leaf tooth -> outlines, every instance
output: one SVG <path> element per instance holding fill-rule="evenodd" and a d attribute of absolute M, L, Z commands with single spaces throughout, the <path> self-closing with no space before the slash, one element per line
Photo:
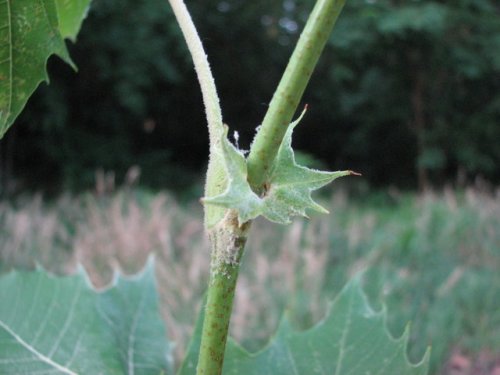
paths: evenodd
<path fill-rule="evenodd" d="M 226 373 L 237 374 L 242 369 L 265 369 L 267 373 L 292 373 L 291 369 L 300 374 L 319 373 L 333 373 L 335 368 L 341 373 L 358 374 L 400 374 L 426 375 L 429 362 L 429 350 L 427 350 L 422 360 L 416 364 L 408 362 L 406 345 L 408 338 L 407 332 L 403 336 L 406 342 L 393 339 L 386 327 L 386 309 L 376 312 L 371 307 L 361 285 L 361 275 L 357 275 L 349 282 L 329 305 L 325 316 L 313 327 L 302 331 L 295 328 L 286 314 L 282 316 L 275 334 L 266 346 L 255 353 L 246 352 L 232 342 L 228 345 L 225 366 Z M 286 350 L 286 356 L 280 355 Z M 368 332 L 372 337 L 367 337 Z M 279 357 L 279 361 L 274 360 Z M 390 368 L 386 367 L 390 363 Z"/>
<path fill-rule="evenodd" d="M 202 198 L 202 203 L 215 205 L 229 209 L 235 209 L 238 213 L 238 220 L 240 225 L 261 215 L 270 221 L 282 224 L 290 224 L 292 216 L 302 216 L 308 218 L 307 210 L 313 210 L 326 215 L 329 211 L 312 199 L 311 193 L 339 177 L 359 174 L 349 170 L 330 172 L 311 169 L 298 165 L 295 161 L 294 153 L 291 147 L 293 129 L 300 121 L 305 113 L 306 107 L 297 120 L 292 123 L 286 133 L 272 167 L 265 196 L 259 197 L 251 188 L 247 180 L 248 174 L 245 156 L 227 139 L 228 127 L 224 125 L 224 129 L 221 133 L 219 144 L 228 178 L 227 187 L 221 194 L 211 197 Z"/>
<path fill-rule="evenodd" d="M 320 213 L 327 214 L 329 214 L 329 211 L 324 207 L 319 204 L 313 200 L 311 200 L 312 202 L 312 204 L 310 208 Z"/>

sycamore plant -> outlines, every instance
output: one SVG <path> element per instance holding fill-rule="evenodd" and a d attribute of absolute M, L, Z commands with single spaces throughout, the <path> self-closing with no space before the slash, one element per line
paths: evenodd
<path fill-rule="evenodd" d="M 83 269 L 72 276 L 56 278 L 41 270 L 30 272 L 14 271 L 0 278 L 0 374 L 172 374 L 176 367 L 179 375 L 198 374 L 373 374 L 398 375 L 427 373 L 428 352 L 419 364 L 411 365 L 406 358 L 407 331 L 398 339 L 391 338 L 384 327 L 385 311 L 375 312 L 369 306 L 357 278 L 350 282 L 331 305 L 326 317 L 316 326 L 304 332 L 296 332 L 285 317 L 271 342 L 258 353 L 249 353 L 227 338 L 235 288 L 245 244 L 253 220 L 260 216 L 278 224 L 289 224 L 293 216 L 306 216 L 309 209 L 325 213 L 325 209 L 311 198 L 311 192 L 342 176 L 357 174 L 351 171 L 325 172 L 310 169 L 296 164 L 291 144 L 294 129 L 304 116 L 305 109 L 296 121 L 292 120 L 309 79 L 344 4 L 344 0 L 317 0 L 247 156 L 228 140 L 229 129 L 223 122 L 215 85 L 203 47 L 183 0 L 169 0 L 190 50 L 199 79 L 208 122 L 210 153 L 204 197 L 205 227 L 211 243 L 211 272 L 205 304 L 183 363 L 174 364 L 169 353 L 172 345 L 158 311 L 153 258 L 149 262 L 144 271 L 131 280 L 117 275 L 106 291 L 98 292 L 92 288 Z M 0 136 L 5 133 L 39 83 L 47 79 L 45 68 L 47 58 L 54 52 L 71 64 L 63 38 L 75 38 L 91 0 L 7 0 L 0 3 Z"/>

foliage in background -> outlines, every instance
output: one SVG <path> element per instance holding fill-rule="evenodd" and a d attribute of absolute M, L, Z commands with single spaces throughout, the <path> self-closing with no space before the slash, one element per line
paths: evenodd
<path fill-rule="evenodd" d="M 269 226 L 265 221 L 256 221 L 242 266 L 231 329 L 233 336 L 248 349 L 256 350 L 265 344 L 276 327 L 284 309 L 289 308 L 291 321 L 300 328 L 307 328 L 324 316 L 327 303 L 354 274 L 365 269 L 365 287 L 372 301 L 384 300 L 389 310 L 388 325 L 393 335 L 400 335 L 408 321 L 412 322 L 409 350 L 411 360 L 418 360 L 428 345 L 433 347 L 432 374 L 457 374 L 446 368 L 446 359 L 458 350 L 476 359 L 488 352 L 500 353 L 500 278 L 497 271 L 500 266 L 500 203 L 498 192 L 494 196 L 478 191 L 468 190 L 464 192 L 447 191 L 439 195 L 363 194 L 363 198 L 351 199 L 341 192 L 332 196 L 330 202 L 322 202 L 334 215 L 313 217 L 310 221 L 296 220 L 289 227 Z M 200 205 L 196 202 L 181 207 L 169 195 L 127 190 L 110 196 L 65 196 L 52 203 L 45 202 L 39 197 L 10 202 L 0 201 L 0 264 L 33 267 L 34 258 L 57 273 L 69 273 L 77 258 L 81 260 L 90 273 L 94 282 L 101 286 L 112 280 L 112 267 L 118 266 L 127 273 L 137 272 L 151 252 L 157 252 L 157 273 L 163 316 L 168 326 L 169 335 L 177 344 L 174 349 L 177 362 L 183 357 L 196 315 L 208 273 L 208 243 L 203 233 Z"/>
<path fill-rule="evenodd" d="M 348 2 L 330 42 L 335 45 L 320 62 L 304 101 L 310 104 L 307 129 L 297 129 L 296 146 L 313 153 L 333 170 L 348 165 L 360 171 L 374 184 L 392 183 L 407 186 L 438 184 L 460 175 L 466 179 L 480 174 L 490 180 L 499 181 L 500 152 L 496 140 L 500 138 L 500 7 L 492 0 L 449 2 L 427 1 L 409 2 L 352 0 Z M 166 2 L 162 0 L 143 2 L 110 0 L 96 3 L 85 22 L 77 44 L 68 46 L 80 72 L 76 75 L 56 58 L 49 60 L 51 87 L 41 87 L 19 120 L 19 124 L 0 143 L 0 176 L 3 191 L 30 186 L 35 188 L 88 187 L 94 184 L 96 168 L 114 172 L 119 184 L 131 166 L 140 166 L 142 182 L 150 186 L 183 187 L 197 180 L 196 174 L 182 174 L 179 163 L 195 172 L 203 167 L 208 153 L 201 100 L 185 47 Z M 227 122 L 240 133 L 240 146 L 245 150 L 262 116 L 311 5 L 306 0 L 286 0 L 269 4 L 263 1 L 211 0 L 189 3 L 208 53 L 216 64 L 214 70 Z M 180 157 L 188 149 L 190 158 Z"/>
<path fill-rule="evenodd" d="M 415 170 L 420 187 L 427 187 L 432 182 L 442 182 L 459 172 L 471 175 L 482 174 L 498 181 L 500 150 L 487 138 L 500 136 L 500 20 L 500 7 L 497 2 L 464 0 L 459 2 L 425 1 L 399 3 L 390 1 L 375 1 L 368 5 L 363 1 L 355 1 L 346 11 L 351 14 L 339 22 L 338 34 L 331 41 L 344 52 L 336 53 L 329 75 L 334 75 L 333 87 L 340 87 L 338 104 L 345 114 L 345 120 L 356 129 L 353 133 L 347 132 L 347 139 L 361 140 L 364 144 L 350 143 L 350 151 L 345 156 L 366 158 L 363 152 L 383 158 L 380 162 L 365 168 L 372 174 L 405 176 L 405 170 Z M 413 149 L 410 154 L 405 149 Z"/>

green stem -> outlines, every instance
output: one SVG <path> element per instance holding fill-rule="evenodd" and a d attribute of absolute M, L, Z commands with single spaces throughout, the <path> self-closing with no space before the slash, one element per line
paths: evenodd
<path fill-rule="evenodd" d="M 222 373 L 225 348 L 228 332 L 239 268 L 250 223 L 245 224 L 241 227 L 238 226 L 237 213 L 233 211 L 229 211 L 225 219 L 209 232 L 212 247 L 211 266 L 211 273 L 204 318 L 200 351 L 197 369 L 197 375 L 218 375 Z"/>
<path fill-rule="evenodd" d="M 208 123 L 210 142 L 211 147 L 215 145 L 223 129 L 222 116 L 219 101 L 215 84 L 209 63 L 199 36 L 188 10 L 183 0 L 168 0 L 171 6 L 184 36 L 186 43 L 191 54 L 200 85 Z"/>
<path fill-rule="evenodd" d="M 264 118 L 261 129 L 257 134 L 251 148 L 248 158 L 248 180 L 255 192 L 260 192 L 268 177 L 268 173 L 275 158 L 279 147 L 295 112 L 316 64 L 346 0 L 318 0 L 308 20 L 277 89 L 271 101 L 270 106 Z"/>
<path fill-rule="evenodd" d="M 185 39 L 187 45 L 192 57 L 202 94 L 208 124 L 210 152 L 205 189 L 205 197 L 212 197 L 222 193 L 226 187 L 227 177 L 224 168 L 224 164 L 222 160 L 220 140 L 224 130 L 220 105 L 214 80 L 209 63 L 200 38 L 187 8 L 183 0 L 168 0 L 171 6 Z M 205 228 L 210 228 L 222 219 L 224 215 L 224 209 L 214 206 L 207 206 L 205 209 Z"/>
<path fill-rule="evenodd" d="M 249 182 L 256 191 L 260 190 L 266 180 L 268 172 L 322 50 L 345 1 L 346 0 L 318 0 L 311 14 L 272 101 L 251 149 L 248 160 Z M 197 371 L 197 375 L 220 375 L 222 371 L 225 348 L 240 262 L 247 236 L 250 223 L 245 223 L 240 227 L 237 218 L 237 212 L 218 207 L 205 207 L 205 222 L 212 248 L 210 282 L 208 292 Z M 210 140 L 210 159 L 205 190 L 205 197 L 215 196 L 223 192 L 226 187 L 228 177 L 224 165 L 221 149 L 220 136 L 223 131 L 222 118 L 218 98 L 209 65 L 199 37 L 183 0 L 169 0 L 190 49 L 201 86 L 209 126 Z"/>

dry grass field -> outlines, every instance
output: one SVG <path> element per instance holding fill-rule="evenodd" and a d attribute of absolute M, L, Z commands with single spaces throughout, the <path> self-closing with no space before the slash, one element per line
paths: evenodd
<path fill-rule="evenodd" d="M 288 228 L 257 220 L 244 257 L 232 321 L 232 336 L 253 351 L 264 345 L 275 329 L 282 314 L 287 311 L 299 328 L 305 328 L 322 318 L 328 304 L 348 278 L 362 271 L 366 291 L 375 307 L 380 308 L 382 300 L 389 312 L 388 327 L 394 335 L 399 335 L 408 321 L 412 324 L 410 358 L 418 359 L 428 345 L 432 345 L 432 370 L 434 374 L 459 375 L 500 375 L 500 194 L 469 189 L 461 192 L 447 191 L 416 196 L 407 194 L 371 194 L 367 197 L 354 199 L 341 192 L 335 193 L 326 204 L 332 213 L 328 216 L 312 215 L 311 220 L 297 219 Z M 38 196 L 0 202 L 0 269 L 6 273 L 10 267 L 34 268 L 38 264 L 56 273 L 71 273 L 79 262 L 83 263 L 96 286 L 103 287 L 110 282 L 116 269 L 128 274 L 139 271 L 149 254 L 155 254 L 162 312 L 168 326 L 169 336 L 176 341 L 176 355 L 181 357 L 188 341 L 208 279 L 209 251 L 202 224 L 202 208 L 198 202 L 179 205 L 171 195 L 126 189 L 109 195 L 84 194 L 77 196 L 64 196 L 49 202 Z"/>

